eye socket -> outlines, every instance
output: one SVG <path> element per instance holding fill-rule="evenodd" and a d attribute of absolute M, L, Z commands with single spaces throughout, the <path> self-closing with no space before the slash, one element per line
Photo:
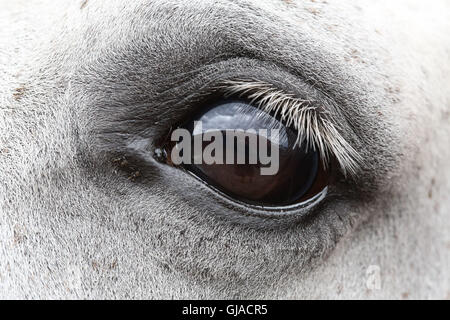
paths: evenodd
<path fill-rule="evenodd" d="M 325 168 L 318 152 L 308 147 L 304 141 L 299 143 L 297 132 L 284 124 L 277 118 L 246 102 L 238 100 L 226 100 L 212 105 L 193 118 L 181 128 L 189 132 L 189 142 L 184 136 L 182 144 L 172 145 L 170 162 L 174 160 L 174 154 L 178 154 L 178 159 L 185 159 L 180 165 L 209 185 L 236 200 L 252 205 L 267 207 L 283 207 L 304 202 L 317 195 L 327 186 L 329 173 Z"/>

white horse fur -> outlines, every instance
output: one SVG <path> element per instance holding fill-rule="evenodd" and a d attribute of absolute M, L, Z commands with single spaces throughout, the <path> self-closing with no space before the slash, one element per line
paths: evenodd
<path fill-rule="evenodd" d="M 356 298 L 361 299 L 450 298 L 450 2 L 443 0 L 352 1 L 348 0 L 169 0 L 101 1 L 0 0 L 0 298 Z M 340 137 L 358 154 L 361 169 L 355 177 L 343 177 L 334 183 L 326 199 L 309 209 L 307 218 L 290 215 L 269 216 L 230 204 L 204 185 L 178 169 L 156 161 L 152 151 L 169 127 L 192 113 L 197 94 L 209 86 L 240 79 L 268 84 L 289 96 L 324 101 Z"/>

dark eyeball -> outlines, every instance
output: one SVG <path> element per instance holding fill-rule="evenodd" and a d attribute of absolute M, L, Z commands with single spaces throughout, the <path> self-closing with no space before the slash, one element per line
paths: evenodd
<path fill-rule="evenodd" d="M 275 117 L 243 101 L 224 101 L 211 106 L 195 117 L 182 127 L 190 133 L 189 146 L 181 150 L 185 159 L 191 159 L 180 164 L 186 169 L 211 186 L 232 198 L 239 201 L 258 206 L 281 207 L 303 202 L 313 197 L 322 191 L 327 183 L 327 173 L 324 168 L 318 152 L 307 148 L 305 143 L 297 143 L 297 132 L 286 126 Z M 185 152 L 191 152 L 187 158 Z"/>

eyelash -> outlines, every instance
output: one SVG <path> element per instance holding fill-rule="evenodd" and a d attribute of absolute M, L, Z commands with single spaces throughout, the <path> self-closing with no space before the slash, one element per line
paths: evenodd
<path fill-rule="evenodd" d="M 227 80 L 222 87 L 225 92 L 225 97 L 231 96 L 235 96 L 249 100 L 251 104 L 268 113 L 273 114 L 274 117 L 280 116 L 281 120 L 286 126 L 294 128 L 298 133 L 297 143 L 301 143 L 305 140 L 308 148 L 319 151 L 325 167 L 328 165 L 331 157 L 335 157 L 345 177 L 348 173 L 352 176 L 356 176 L 361 169 L 362 158 L 359 154 L 342 136 L 330 120 L 327 119 L 326 112 L 324 107 L 317 106 L 317 101 L 303 100 L 295 97 L 280 90 L 265 82 L 254 80 L 239 80 Z"/>

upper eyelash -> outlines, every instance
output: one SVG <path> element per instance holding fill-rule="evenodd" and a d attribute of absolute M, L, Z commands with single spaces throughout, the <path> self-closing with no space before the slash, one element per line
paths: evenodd
<path fill-rule="evenodd" d="M 276 88 L 272 85 L 258 80 L 229 80 L 224 82 L 223 90 L 225 91 L 225 96 L 235 95 L 249 99 L 251 104 L 266 112 L 273 114 L 275 116 L 279 115 L 286 126 L 292 126 L 298 133 L 296 144 L 306 141 L 307 146 L 319 151 L 325 167 L 327 165 L 332 154 L 337 161 L 345 177 L 348 174 L 356 176 L 361 169 L 362 157 L 344 138 L 339 132 L 330 120 L 326 119 L 325 112 L 318 110 L 317 101 L 305 100 L 299 99 Z"/>

